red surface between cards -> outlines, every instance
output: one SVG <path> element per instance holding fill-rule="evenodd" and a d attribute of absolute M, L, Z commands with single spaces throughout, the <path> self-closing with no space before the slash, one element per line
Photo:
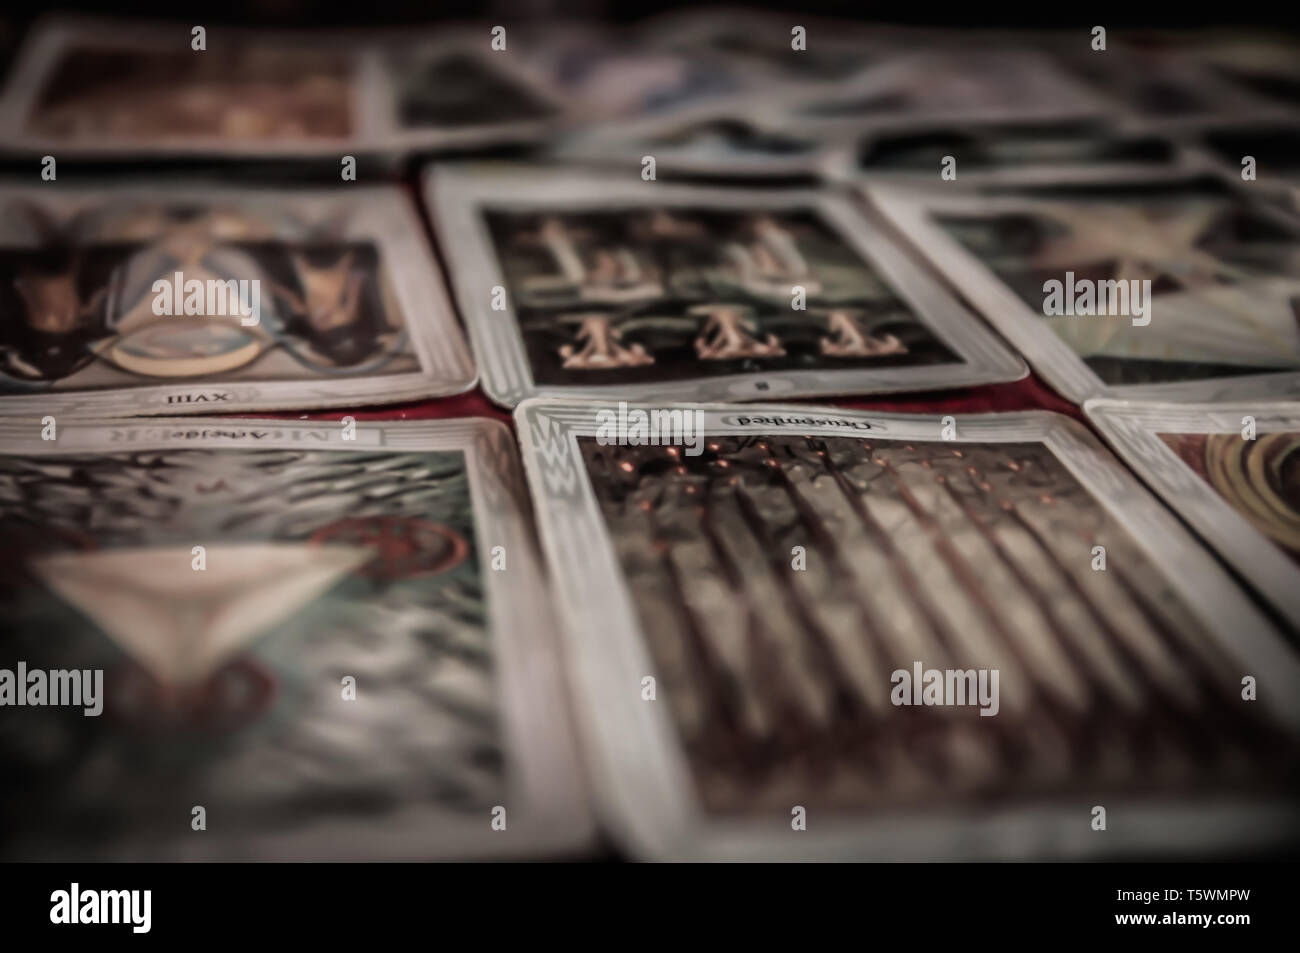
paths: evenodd
<path fill-rule="evenodd" d="M 820 400 L 797 400 L 780 402 L 815 406 L 912 413 L 982 413 L 1019 411 L 1037 409 L 1052 411 L 1084 420 L 1080 409 L 1058 395 L 1031 374 L 1019 381 L 946 391 L 872 397 L 843 397 Z M 486 417 L 512 423 L 510 412 L 492 403 L 479 388 L 461 395 L 402 404 L 375 406 L 358 409 L 337 409 L 299 413 L 287 412 L 244 414 L 236 415 L 243 417 L 293 419 L 338 419 L 350 415 L 359 420 L 422 420 L 467 417 Z"/>

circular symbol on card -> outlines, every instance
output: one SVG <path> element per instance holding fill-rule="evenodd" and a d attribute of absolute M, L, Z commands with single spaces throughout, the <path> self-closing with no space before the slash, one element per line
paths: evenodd
<path fill-rule="evenodd" d="M 375 516 L 343 519 L 330 524 L 312 534 L 309 541 L 320 544 L 343 544 L 368 548 L 374 551 L 374 556 L 357 570 L 358 574 L 371 579 L 386 581 L 439 574 L 455 568 L 465 560 L 469 550 L 468 543 L 462 535 L 448 526 L 430 521 L 406 517 Z"/>
<path fill-rule="evenodd" d="M 727 388 L 728 396 L 747 397 L 777 395 L 788 392 L 794 389 L 794 384 L 789 380 L 777 378 L 755 378 L 736 382 Z"/>
<path fill-rule="evenodd" d="M 108 358 L 125 370 L 151 377 L 185 378 L 225 372 L 247 365 L 260 354 L 267 341 L 247 328 L 221 320 L 182 317 L 162 319 L 126 333 L 110 345 Z"/>

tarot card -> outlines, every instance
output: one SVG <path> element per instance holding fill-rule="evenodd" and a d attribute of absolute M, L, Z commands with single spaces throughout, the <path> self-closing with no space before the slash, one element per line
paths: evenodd
<path fill-rule="evenodd" d="M 1293 122 L 1300 113 L 1300 46 L 1293 42 L 1288 43 L 1275 36 L 1242 36 L 1226 39 L 1217 30 L 1212 42 L 1194 45 L 1186 52 L 1218 78 L 1289 113 Z"/>
<path fill-rule="evenodd" d="M 414 209 L 400 189 L 385 187 L 301 190 L 242 189 L 196 184 L 75 188 L 0 186 L 0 413 L 34 415 L 65 412 L 100 416 L 352 406 L 458 393 L 474 386 L 474 368 Z"/>
<path fill-rule="evenodd" d="M 490 31 L 473 32 L 468 29 L 454 29 L 404 43 L 393 43 L 383 46 L 385 68 L 395 91 L 397 130 L 391 141 L 399 149 L 430 147 L 475 147 L 534 141 L 571 120 L 564 92 L 524 57 L 511 52 L 508 44 L 504 50 L 493 51 Z"/>
<path fill-rule="evenodd" d="M 621 164 L 652 153 L 668 174 L 748 176 L 807 176 L 820 172 L 819 152 L 813 138 L 793 136 L 765 121 L 778 101 L 798 102 L 801 88 L 763 71 L 756 71 L 703 43 L 657 43 L 655 32 L 632 35 L 569 25 L 525 33 L 523 55 L 528 63 L 545 74 L 562 93 L 581 122 L 569 128 L 551 151 L 561 159 Z"/>
<path fill-rule="evenodd" d="M 902 180 L 955 182 L 964 186 L 982 187 L 1004 183 L 1079 181 L 1123 177 L 1167 176 L 1174 171 L 1195 166 L 1174 141 L 1159 135 L 1117 131 L 1104 124 L 1088 121 L 944 124 L 860 135 L 846 148 L 837 149 L 827 164 L 833 177 L 849 181 Z M 952 169 L 947 180 L 942 176 L 946 165 Z"/>
<path fill-rule="evenodd" d="M 1229 188 L 1221 180 L 1173 177 L 1163 182 L 1122 180 L 1073 186 L 1008 189 L 993 195 L 965 195 L 933 188 L 924 191 L 869 184 L 865 193 L 1059 392 L 1079 403 L 1093 396 L 1195 399 L 1300 392 L 1300 221 L 1261 195 Z"/>
<path fill-rule="evenodd" d="M 1278 196 L 1278 200 L 1300 214 L 1300 130 L 1293 125 L 1270 124 L 1261 126 L 1244 126 L 1235 124 L 1221 127 L 1211 126 L 1197 132 L 1197 146 L 1193 150 L 1201 160 L 1227 177 L 1237 177 L 1252 183 L 1250 187 L 1269 190 Z"/>
<path fill-rule="evenodd" d="M 845 135 L 909 129 L 918 124 L 986 122 L 1036 122 L 1104 118 L 1106 104 L 1089 88 L 1056 67 L 1052 60 L 1034 51 L 1012 48 L 959 48 L 896 56 L 866 70 L 832 92 L 803 97 L 795 106 L 779 103 L 785 128 L 802 134 Z"/>
<path fill-rule="evenodd" d="M 642 180 L 635 169 L 619 177 L 513 166 L 437 166 L 426 177 L 426 193 L 490 398 L 510 407 L 531 394 L 659 399 L 671 396 L 739 400 L 764 397 L 928 389 L 1019 378 L 1025 368 L 967 312 L 842 198 L 811 190 L 762 191 L 675 185 Z"/>
<path fill-rule="evenodd" d="M 643 25 L 643 40 L 652 48 L 677 51 L 713 61 L 719 61 L 762 82 L 769 91 L 778 86 L 810 92 L 829 92 L 871 67 L 896 58 L 900 49 L 928 48 L 937 44 L 943 35 L 932 31 L 819 17 L 801 13 L 797 18 L 751 10 L 715 8 L 664 14 Z"/>
<path fill-rule="evenodd" d="M 416 35 L 388 31 L 295 33 L 214 27 L 209 31 L 183 24 L 124 24 L 77 18 L 58 18 L 36 29 L 7 87 L 0 126 L 11 146 L 57 154 L 163 154 L 263 157 L 386 153 L 432 148 L 482 146 L 531 141 L 566 119 L 567 106 L 558 90 L 522 56 L 493 51 L 491 31 L 473 32 L 460 28 Z"/>
<path fill-rule="evenodd" d="M 732 178 L 755 178 L 816 177 L 826 170 L 832 151 L 818 138 L 787 133 L 757 116 L 746 115 L 732 106 L 692 110 L 689 114 L 644 119 L 633 122 L 601 124 L 562 140 L 551 152 L 560 159 L 640 170 L 646 156 L 654 157 L 657 176 L 712 176 Z"/>
<path fill-rule="evenodd" d="M 28 38 L 8 82 L 0 126 L 10 147 L 56 154 L 203 154 L 261 156 L 320 154 L 342 155 L 381 142 L 390 131 L 389 94 L 377 58 L 347 38 L 213 27 L 211 31 L 186 24 L 128 23 L 75 18 L 45 20 Z"/>
<path fill-rule="evenodd" d="M 1206 404 L 1179 404 L 1089 400 L 1086 412 L 1118 452 L 1169 505 L 1226 558 L 1244 581 L 1255 587 L 1283 613 L 1295 632 L 1300 632 L 1300 469 L 1300 403 L 1260 401 Z"/>
<path fill-rule="evenodd" d="M 476 419 L 354 425 L 318 422 L 191 418 L 147 420 L 60 421 L 50 442 L 36 423 L 0 420 L 0 549 L 5 559 L 3 664 L 11 679 L 0 731 L 6 818 L 21 818 L 2 850 L 6 860 L 415 860 L 533 855 L 580 850 L 592 832 L 555 654 L 549 604 L 529 525 L 526 496 L 512 436 L 500 423 Z M 74 700 L 46 673 L 68 673 L 90 689 Z"/>
<path fill-rule="evenodd" d="M 1058 57 L 1058 62 L 1066 69 L 1085 80 L 1112 103 L 1107 115 L 1118 125 L 1145 129 L 1158 128 L 1168 130 L 1193 127 L 1208 120 L 1229 120 L 1254 121 L 1281 116 L 1285 110 L 1217 76 L 1184 50 L 1160 45 L 1120 45 L 1102 52 L 1088 50 Z"/>
<path fill-rule="evenodd" d="M 604 124 L 614 121 L 635 121 L 672 117 L 702 109 L 744 108 L 758 92 L 754 80 L 721 59 L 697 51 L 647 47 L 625 33 L 578 23 L 524 29 L 519 53 L 527 67 L 541 73 L 586 124 Z"/>
<path fill-rule="evenodd" d="M 603 33 L 565 30 L 546 33 L 540 57 L 577 102 L 586 122 L 557 142 L 550 152 L 558 159 L 639 168 L 647 154 L 655 159 L 658 174 L 739 177 L 813 177 L 823 170 L 825 149 L 817 137 L 793 135 L 765 119 L 772 99 L 795 96 L 784 85 L 737 66 L 730 58 L 700 42 L 651 44 L 647 47 L 630 47 Z"/>
<path fill-rule="evenodd" d="M 1013 859 L 1249 850 L 1300 839 L 1295 767 L 1300 751 L 1300 659 L 1211 556 L 1078 422 L 1043 412 L 949 418 L 875 414 L 791 405 L 620 405 L 535 399 L 520 405 L 516 418 L 561 617 L 597 805 L 612 833 L 637 856 L 679 859 Z M 1242 697 L 1247 675 L 1258 687 L 1258 702 Z"/>

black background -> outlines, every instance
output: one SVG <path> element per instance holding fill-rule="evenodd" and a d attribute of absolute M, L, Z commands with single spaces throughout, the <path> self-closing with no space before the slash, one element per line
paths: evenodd
<path fill-rule="evenodd" d="M 837 17 L 884 23 L 981 28 L 1085 28 L 1100 24 L 1109 28 L 1169 28 L 1250 25 L 1262 28 L 1300 27 L 1300 7 L 1293 3 L 1271 2 L 1220 4 L 1119 3 L 1091 2 L 1085 7 L 1057 2 L 1007 3 L 970 0 L 966 2 L 880 3 L 828 0 L 763 0 L 704 3 L 640 0 L 407 0 L 228 0 L 189 2 L 159 0 L 91 0 L 77 3 L 33 4 L 25 9 L 5 12 L 10 19 L 29 20 L 49 11 L 131 15 L 202 22 L 253 23 L 291 27 L 322 25 L 354 25 L 358 26 L 462 20 L 490 20 L 507 23 L 553 19 L 599 19 L 627 23 L 656 13 L 714 7 L 743 8 L 812 16 Z"/>

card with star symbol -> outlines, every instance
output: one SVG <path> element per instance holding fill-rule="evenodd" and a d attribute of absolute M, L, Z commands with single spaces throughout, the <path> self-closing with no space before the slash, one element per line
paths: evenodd
<path fill-rule="evenodd" d="M 1210 400 L 1240 396 L 1289 396 L 1300 394 L 1300 218 L 1270 195 L 1234 186 L 1219 177 L 1172 175 L 1163 180 L 1118 178 L 1084 183 L 1027 184 L 979 193 L 875 184 L 864 187 L 867 196 L 1060 393 L 1080 404 L 1092 397 Z"/>

